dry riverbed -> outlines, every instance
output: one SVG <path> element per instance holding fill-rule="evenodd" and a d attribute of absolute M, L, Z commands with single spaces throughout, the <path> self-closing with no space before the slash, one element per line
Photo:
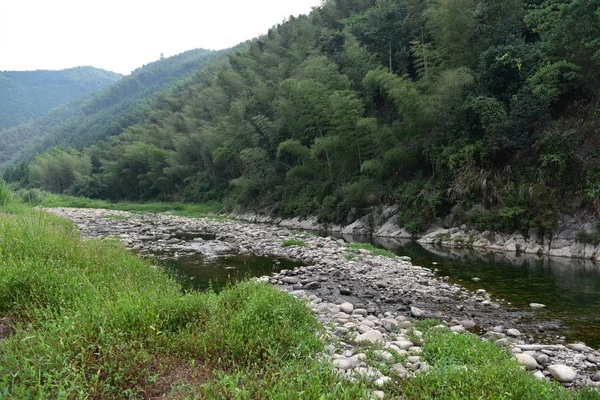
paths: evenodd
<path fill-rule="evenodd" d="M 117 236 L 129 248 L 144 254 L 167 253 L 174 257 L 190 254 L 202 254 L 208 258 L 231 253 L 274 256 L 302 261 L 306 266 L 291 270 L 284 270 L 260 279 L 282 288 L 303 299 L 325 325 L 329 333 L 327 351 L 322 357 L 332 360 L 334 366 L 349 379 L 366 377 L 382 385 L 389 379 L 384 372 L 392 370 L 407 376 L 430 368 L 420 357 L 421 333 L 412 327 L 416 319 L 437 318 L 456 332 L 469 331 L 512 351 L 520 363 L 541 379 L 556 379 L 567 385 L 583 385 L 600 386 L 600 352 L 580 343 L 565 343 L 543 336 L 544 322 L 532 322 L 531 311 L 514 310 L 500 300 L 491 298 L 483 289 L 471 292 L 456 284 L 449 283 L 447 277 L 439 277 L 430 269 L 414 265 L 408 257 L 373 256 L 368 250 L 349 250 L 340 239 L 293 233 L 281 227 L 253 224 L 214 218 L 192 219 L 164 214 L 132 214 L 127 212 L 96 209 L 55 208 L 46 210 L 73 221 L 78 225 L 84 237 Z M 302 240 L 307 246 L 281 246 L 288 239 Z M 216 240 L 206 240 L 196 237 L 199 232 L 216 234 Z M 364 343 L 376 342 L 381 350 L 365 351 Z"/>

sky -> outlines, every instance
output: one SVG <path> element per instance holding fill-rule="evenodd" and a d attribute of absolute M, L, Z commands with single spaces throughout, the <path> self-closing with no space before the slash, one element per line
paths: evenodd
<path fill-rule="evenodd" d="M 91 66 L 125 74 L 159 58 L 162 52 L 166 57 L 197 48 L 212 49 L 216 50 L 231 47 L 239 43 L 266 33 L 268 29 L 291 15 L 308 14 L 312 8 L 320 5 L 322 0 L 116 0 L 0 0 L 0 71 L 49 69 L 55 70 L 81 66 Z"/>

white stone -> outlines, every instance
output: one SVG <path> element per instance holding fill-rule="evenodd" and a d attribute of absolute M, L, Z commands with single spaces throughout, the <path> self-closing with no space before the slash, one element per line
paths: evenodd
<path fill-rule="evenodd" d="M 531 303 L 528 305 L 532 308 L 537 309 L 547 307 L 543 304 L 539 303 Z"/>
<path fill-rule="evenodd" d="M 537 369 L 538 365 L 537 361 L 531 356 L 526 354 L 515 354 L 515 358 L 517 359 L 518 363 L 526 367 L 527 370 L 533 370 Z"/>
<path fill-rule="evenodd" d="M 561 364 L 555 364 L 548 367 L 548 370 L 555 379 L 561 382 L 571 382 L 575 379 L 577 375 L 575 371 L 571 368 L 565 365 Z"/>
<path fill-rule="evenodd" d="M 354 368 L 358 365 L 358 361 L 354 358 L 343 358 L 341 359 L 337 359 L 333 360 L 333 363 L 334 367 L 341 369 L 345 371 Z"/>
<path fill-rule="evenodd" d="M 354 305 L 348 302 L 344 302 L 346 303 L 342 303 L 339 307 L 341 311 L 347 314 L 351 314 L 352 313 L 354 309 Z"/>
<path fill-rule="evenodd" d="M 507 330 L 507 335 L 515 337 L 521 336 L 521 332 L 519 330 L 512 328 Z"/>
<path fill-rule="evenodd" d="M 384 342 L 383 336 L 382 333 L 376 330 L 372 330 L 364 333 L 356 337 L 356 341 L 360 342 L 361 341 L 366 341 L 374 343 L 379 343 L 383 344 Z"/>

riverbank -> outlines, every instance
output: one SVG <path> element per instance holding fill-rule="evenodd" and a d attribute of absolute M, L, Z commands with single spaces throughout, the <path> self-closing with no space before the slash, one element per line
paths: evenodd
<path fill-rule="evenodd" d="M 286 228 L 328 232 L 334 235 L 365 235 L 385 238 L 412 239 L 424 244 L 464 248 L 479 248 L 505 252 L 534 254 L 561 257 L 586 259 L 600 261 L 600 243 L 588 243 L 580 241 L 578 237 L 582 232 L 589 236 L 596 233 L 596 219 L 583 213 L 572 215 L 559 215 L 555 231 L 551 234 L 543 236 L 532 233 L 528 237 L 518 232 L 510 234 L 492 231 L 482 231 L 463 225 L 446 228 L 434 225 L 422 233 L 412 233 L 398 225 L 399 208 L 391 206 L 381 206 L 376 208 L 366 215 L 344 225 L 320 223 L 316 217 L 286 219 L 253 213 L 233 214 L 232 218 L 255 223 L 263 223 L 276 225 Z M 445 220 L 451 221 L 453 216 L 449 215 Z"/>
<path fill-rule="evenodd" d="M 281 227 L 249 224 L 236 221 L 210 218 L 192 219 L 162 214 L 140 215 L 104 210 L 82 209 L 54 209 L 50 211 L 74 221 L 86 236 L 117 235 L 128 247 L 144 253 L 164 248 L 179 254 L 187 252 L 204 252 L 209 255 L 227 251 L 299 259 L 308 266 L 262 278 L 311 302 L 311 306 L 325 322 L 331 324 L 330 335 L 341 338 L 342 348 L 333 348 L 332 359 L 347 360 L 357 355 L 346 345 L 345 338 L 374 332 L 383 347 L 394 350 L 406 350 L 397 345 L 410 337 L 415 320 L 431 317 L 438 318 L 453 331 L 471 330 L 484 338 L 506 347 L 519 356 L 522 362 L 538 372 L 538 376 L 543 379 L 554 376 L 568 385 L 598 385 L 600 364 L 600 352 L 581 344 L 566 345 L 549 343 L 532 343 L 529 326 L 521 321 L 519 312 L 512 311 L 482 290 L 474 293 L 435 276 L 430 269 L 414 265 L 406 258 L 374 256 L 369 250 L 348 248 L 343 241 L 291 232 Z M 216 234 L 216 241 L 195 240 L 188 242 L 177 238 L 184 233 L 210 232 Z M 413 358 L 409 360 L 407 355 L 403 368 L 408 372 L 421 369 L 423 360 Z M 347 374 L 369 371 L 368 367 L 358 364 L 350 368 L 340 368 Z M 286 240 L 299 240 L 302 245 L 281 246 Z M 567 376 L 561 376 L 556 367 L 563 373 L 567 367 Z M 409 357 L 421 357 L 415 353 Z"/>

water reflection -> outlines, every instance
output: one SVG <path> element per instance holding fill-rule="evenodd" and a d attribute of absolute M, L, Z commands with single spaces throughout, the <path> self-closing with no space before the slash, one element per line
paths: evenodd
<path fill-rule="evenodd" d="M 411 257 L 414 264 L 438 270 L 438 275 L 449 276 L 451 280 L 473 290 L 481 288 L 485 289 L 495 298 L 502 298 L 520 308 L 529 311 L 529 303 L 544 303 L 546 308 L 534 313 L 544 319 L 558 319 L 563 322 L 566 328 L 560 332 L 571 340 L 581 340 L 594 347 L 600 347 L 600 265 L 588 260 L 580 260 L 567 258 L 496 252 L 477 249 L 454 249 L 436 246 L 424 247 L 413 241 L 403 241 L 387 238 L 374 238 L 355 236 L 345 236 L 344 240 L 349 241 L 372 242 L 375 246 L 391 250 L 397 254 Z M 476 282 L 472 278 L 480 278 Z"/>

